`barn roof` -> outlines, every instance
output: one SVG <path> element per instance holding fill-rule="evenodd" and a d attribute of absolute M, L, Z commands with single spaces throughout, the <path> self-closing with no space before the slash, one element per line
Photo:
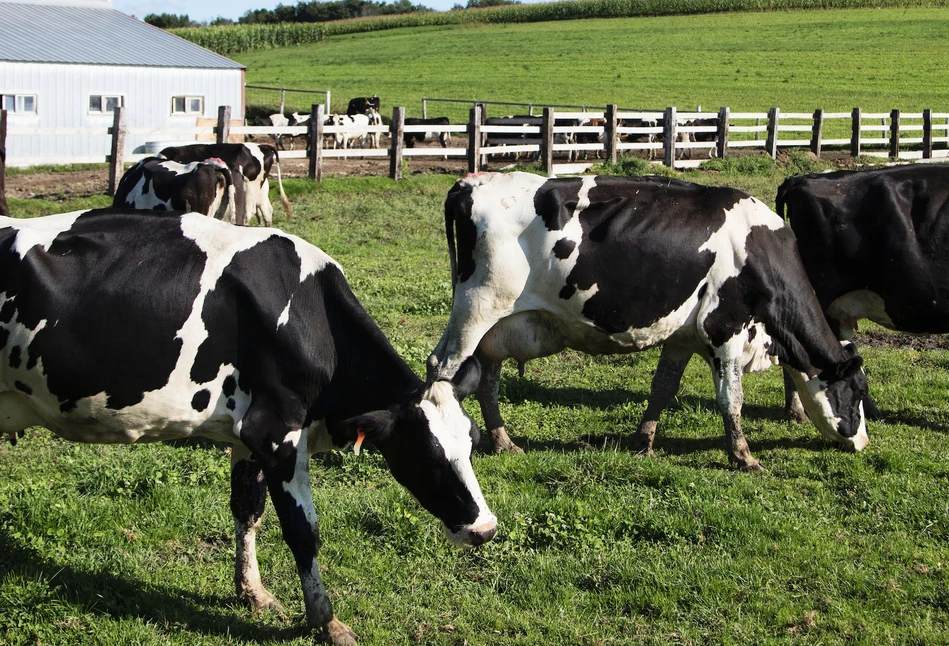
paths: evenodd
<path fill-rule="evenodd" d="M 240 64 L 111 8 L 30 4 L 0 1 L 0 61 L 160 67 L 241 69 Z"/>

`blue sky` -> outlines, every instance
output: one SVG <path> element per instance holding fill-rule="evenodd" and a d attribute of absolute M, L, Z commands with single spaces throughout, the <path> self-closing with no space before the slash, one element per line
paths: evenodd
<path fill-rule="evenodd" d="M 127 14 L 136 16 L 140 19 L 149 14 L 154 13 L 186 14 L 193 20 L 205 22 L 220 16 L 236 20 L 249 10 L 263 8 L 272 9 L 282 2 L 278 0 L 202 0 L 198 2 L 191 0 L 113 0 L 114 8 Z M 413 0 L 413 4 L 420 4 L 439 11 L 448 10 L 456 4 L 466 4 L 467 0 Z M 282 4 L 295 6 L 299 0 L 284 0 Z"/>

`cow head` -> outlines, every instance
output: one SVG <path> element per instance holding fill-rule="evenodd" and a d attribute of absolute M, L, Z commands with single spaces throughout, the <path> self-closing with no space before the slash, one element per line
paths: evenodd
<path fill-rule="evenodd" d="M 366 439 L 380 449 L 393 475 L 419 502 L 424 508 L 441 520 L 450 539 L 460 546 L 477 546 L 492 539 L 496 530 L 496 519 L 485 503 L 471 464 L 472 449 L 478 440 L 478 428 L 460 405 L 460 401 L 475 389 L 480 379 L 480 368 L 476 359 L 472 358 L 465 362 L 452 380 L 439 380 L 428 383 L 420 398 L 384 411 L 376 411 L 343 421 L 332 433 L 337 444 L 358 440 L 360 431 Z"/>
<path fill-rule="evenodd" d="M 869 442 L 866 427 L 863 401 L 868 392 L 866 375 L 862 369 L 862 360 L 857 354 L 855 346 L 847 342 L 843 348 L 843 358 L 836 364 L 810 379 L 806 379 L 802 373 L 792 374 L 796 381 L 803 382 L 797 384 L 805 410 L 809 418 L 824 436 L 854 451 L 861 451 Z"/>

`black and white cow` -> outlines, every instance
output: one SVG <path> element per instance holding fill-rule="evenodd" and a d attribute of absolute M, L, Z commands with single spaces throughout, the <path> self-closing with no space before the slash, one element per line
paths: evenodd
<path fill-rule="evenodd" d="M 371 97 L 360 97 L 354 98 L 349 101 L 346 113 L 347 116 L 353 116 L 359 114 L 367 114 L 372 110 L 379 112 L 381 104 L 379 96 L 374 95 Z"/>
<path fill-rule="evenodd" d="M 132 166 L 119 181 L 112 205 L 118 207 L 124 206 L 147 210 L 182 210 L 199 212 L 233 224 L 236 217 L 236 194 L 231 171 L 223 161 L 212 159 L 184 164 L 158 157 L 149 157 Z"/>
<path fill-rule="evenodd" d="M 213 158 L 223 160 L 234 174 L 240 174 L 242 179 L 238 187 L 238 203 L 243 205 L 243 212 L 237 213 L 237 224 L 248 224 L 252 216 L 256 216 L 259 222 L 272 227 L 273 209 L 269 197 L 269 178 L 272 168 L 276 168 L 277 181 L 281 200 L 288 219 L 292 217 L 290 205 L 283 188 L 278 153 L 276 147 L 268 144 L 238 143 L 224 143 L 220 144 L 196 144 L 166 148 L 161 151 L 160 156 L 182 163 L 186 163 Z"/>
<path fill-rule="evenodd" d="M 446 131 L 433 131 L 422 132 L 403 132 L 404 145 L 409 148 L 414 148 L 417 143 L 433 143 L 437 141 L 442 148 L 447 148 L 450 144 L 450 133 Z M 436 117 L 434 118 L 405 118 L 404 123 L 405 126 L 449 126 L 450 122 L 448 117 Z"/>
<path fill-rule="evenodd" d="M 796 251 L 794 235 L 779 217 L 755 198 L 730 188 L 702 186 L 664 178 L 589 177 L 551 180 L 527 173 L 483 173 L 459 180 L 447 195 L 445 213 L 454 288 L 453 308 L 448 326 L 429 360 L 429 375 L 453 376 L 467 357 L 477 354 L 483 365 L 483 377 L 477 395 L 496 449 L 510 448 L 497 405 L 500 363 L 510 356 L 521 362 L 572 348 L 592 354 L 633 352 L 664 344 L 648 407 L 635 439 L 636 445 L 650 451 L 660 413 L 674 395 L 691 355 L 700 354 L 710 365 L 724 422 L 729 458 L 744 470 L 760 469 L 741 432 L 742 374 L 780 363 L 802 387 L 809 415 L 823 435 L 857 451 L 868 443 L 862 406 L 867 382 L 853 347 L 842 348 L 825 321 Z"/>
<path fill-rule="evenodd" d="M 804 266 L 832 329 L 841 340 L 851 340 L 859 320 L 865 318 L 891 329 L 917 334 L 949 333 L 949 166 L 917 164 L 860 171 L 847 171 L 791 177 L 779 187 L 776 203 L 778 213 L 785 215 L 796 235 Z M 801 418 L 801 409 L 791 386 L 787 406 L 792 417 Z M 869 398 L 864 402 L 871 417 L 881 415 Z"/>
<path fill-rule="evenodd" d="M 470 547 L 492 539 L 497 523 L 485 503 L 469 459 L 477 429 L 458 401 L 474 388 L 480 374 L 476 361 L 463 367 L 454 379 L 423 383 L 402 360 L 353 295 L 339 266 L 321 250 L 298 238 L 270 229 L 232 227 L 199 214 L 99 210 L 20 220 L 0 217 L 0 433 L 13 435 L 32 425 L 44 426 L 67 440 L 95 443 L 135 443 L 200 435 L 232 444 L 231 506 L 236 528 L 236 585 L 238 595 L 255 608 L 280 607 L 261 583 L 254 544 L 268 491 L 300 576 L 308 625 L 333 644 L 355 644 L 353 632 L 335 617 L 316 562 L 320 539 L 307 475 L 312 453 L 367 440 L 380 449 L 395 478 L 443 523 L 451 541 Z"/>

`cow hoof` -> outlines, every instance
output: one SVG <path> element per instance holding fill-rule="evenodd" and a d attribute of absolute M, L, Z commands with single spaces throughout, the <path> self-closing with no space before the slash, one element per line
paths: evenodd
<path fill-rule="evenodd" d="M 736 461 L 739 470 L 746 473 L 765 472 L 766 468 L 753 458 L 749 459 L 740 461 Z"/>
<path fill-rule="evenodd" d="M 323 641 L 334 646 L 355 646 L 357 643 L 357 638 L 354 632 L 345 624 L 339 620 L 335 616 L 323 630 Z"/>
<path fill-rule="evenodd" d="M 488 434 L 490 438 L 490 445 L 492 453 L 497 454 L 508 453 L 519 454 L 523 454 L 523 450 L 511 441 L 503 426 L 490 430 Z"/>
<path fill-rule="evenodd" d="M 803 408 L 788 408 L 786 411 L 787 416 L 791 424 L 807 423 L 809 420 Z"/>
<path fill-rule="evenodd" d="M 265 589 L 262 589 L 254 593 L 244 593 L 241 598 L 255 613 L 266 610 L 274 612 L 285 617 L 285 610 L 281 603 L 277 600 L 275 596 Z"/>
<path fill-rule="evenodd" d="M 630 448 L 632 452 L 650 457 L 655 456 L 652 446 L 652 437 L 638 432 L 633 435 L 629 442 Z"/>

